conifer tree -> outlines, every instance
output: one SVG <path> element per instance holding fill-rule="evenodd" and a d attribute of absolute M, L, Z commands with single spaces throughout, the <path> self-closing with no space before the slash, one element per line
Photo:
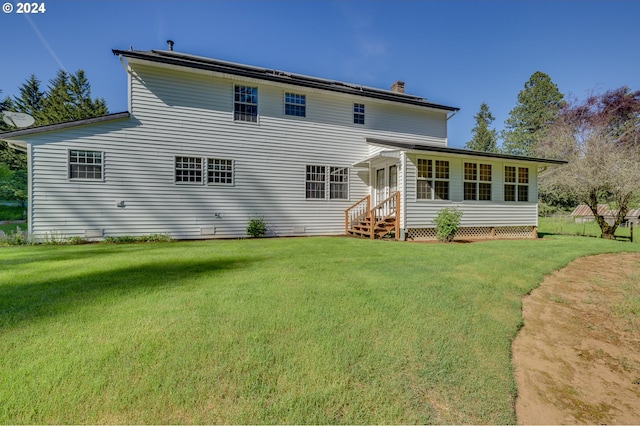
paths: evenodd
<path fill-rule="evenodd" d="M 70 75 L 69 82 L 69 90 L 72 106 L 72 118 L 76 120 L 104 115 L 108 113 L 108 109 L 103 98 L 95 99 L 91 99 L 91 89 L 90 84 L 83 70 L 79 70 L 74 74 Z"/>
<path fill-rule="evenodd" d="M 495 129 L 488 128 L 495 119 L 491 113 L 488 106 L 485 102 L 482 102 L 479 112 L 474 116 L 476 123 L 472 131 L 472 139 L 465 144 L 465 149 L 489 152 L 497 152 L 497 133 Z"/>
<path fill-rule="evenodd" d="M 38 125 L 66 122 L 73 120 L 72 111 L 72 102 L 69 87 L 69 76 L 65 70 L 59 70 L 54 79 L 50 80 L 45 99 L 43 103 L 42 120 Z"/>
<path fill-rule="evenodd" d="M 564 95 L 558 89 L 547 74 L 536 71 L 525 84 L 524 89 L 519 92 L 516 105 L 510 112 L 510 116 L 505 122 L 505 129 L 502 133 L 503 149 L 506 153 L 517 155 L 532 156 L 538 141 L 542 139 L 549 127 L 556 119 L 563 104 Z"/>
<path fill-rule="evenodd" d="M 22 84 L 19 89 L 19 96 L 14 96 L 12 108 L 17 112 L 25 113 L 31 115 L 36 121 L 35 125 L 45 124 L 38 122 L 42 120 L 41 114 L 43 109 L 43 105 L 45 94 L 40 88 L 40 82 L 33 73 L 24 84 Z"/>

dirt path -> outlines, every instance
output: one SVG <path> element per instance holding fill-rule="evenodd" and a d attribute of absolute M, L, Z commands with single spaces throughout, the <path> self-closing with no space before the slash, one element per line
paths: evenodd
<path fill-rule="evenodd" d="M 512 345 L 518 396 L 516 403 L 516 416 L 519 424 L 640 424 L 640 311 L 640 253 L 617 255 L 600 255 L 578 259 L 565 268 L 547 277 L 539 287 L 523 300 L 524 326 Z"/>

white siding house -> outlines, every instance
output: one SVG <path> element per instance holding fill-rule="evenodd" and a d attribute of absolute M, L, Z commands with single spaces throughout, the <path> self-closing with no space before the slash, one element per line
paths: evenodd
<path fill-rule="evenodd" d="M 29 231 L 36 240 L 51 234 L 98 239 L 109 236 L 167 233 L 178 239 L 243 237 L 250 218 L 264 217 L 271 236 L 334 235 L 352 231 L 377 204 L 398 193 L 398 201 L 378 207 L 385 210 L 397 238 L 433 238 L 433 219 L 441 208 L 455 206 L 463 210 L 462 224 L 469 236 L 533 236 L 537 225 L 537 165 L 560 162 L 451 149 L 447 147 L 447 119 L 458 109 L 436 104 L 402 92 L 376 89 L 227 62 L 170 51 L 114 51 L 126 67 L 129 83 L 129 111 L 97 118 L 6 132 L 0 138 L 28 152 L 29 182 Z M 365 215 L 347 213 L 349 224 L 345 224 L 345 211 L 360 202 Z"/>

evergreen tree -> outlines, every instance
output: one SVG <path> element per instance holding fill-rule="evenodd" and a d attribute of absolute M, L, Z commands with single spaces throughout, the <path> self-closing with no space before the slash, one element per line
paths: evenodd
<path fill-rule="evenodd" d="M 46 96 L 43 103 L 42 120 L 39 124 L 50 124 L 73 121 L 73 109 L 72 100 L 69 87 L 70 87 L 69 76 L 65 70 L 59 70 L 54 79 L 50 80 Z"/>
<path fill-rule="evenodd" d="M 12 104 L 11 99 L 8 97 L 1 101 L 0 102 L 0 112 L 3 111 L 11 110 L 12 106 Z M 0 132 L 2 132 L 10 130 L 10 127 L 4 122 L 5 121 L 0 119 Z M 0 88 L 0 93 L 1 95 L 2 91 Z"/>
<path fill-rule="evenodd" d="M 35 125 L 43 124 L 41 115 L 43 108 L 43 104 L 45 96 L 45 92 L 41 91 L 40 86 L 40 82 L 33 73 L 26 82 L 22 84 L 19 89 L 20 96 L 13 99 L 13 108 L 15 111 L 25 113 L 31 115 L 36 120 Z"/>
<path fill-rule="evenodd" d="M 538 141 L 543 138 L 550 125 L 555 121 L 563 104 L 564 95 L 559 92 L 558 88 L 551 80 L 549 76 L 537 70 L 525 84 L 524 89 L 519 92 L 516 106 L 510 112 L 510 116 L 505 122 L 505 129 L 502 133 L 503 149 L 506 153 L 518 155 L 532 156 Z"/>
<path fill-rule="evenodd" d="M 465 149 L 489 152 L 497 152 L 497 133 L 495 129 L 489 129 L 490 124 L 496 119 L 491 113 L 487 104 L 483 102 L 478 113 L 474 117 L 476 121 L 476 124 L 472 130 L 472 139 L 465 144 Z"/>
<path fill-rule="evenodd" d="M 26 155 L 23 153 L 9 147 L 6 142 L 0 140 L 0 167 L 6 167 L 7 170 L 11 170 L 26 169 Z M 13 105 L 11 99 L 8 97 L 1 101 L 0 102 L 0 111 L 9 111 L 13 110 Z M 6 124 L 4 120 L 0 119 L 0 132 L 10 131 L 15 129 Z"/>
<path fill-rule="evenodd" d="M 72 115 L 74 120 L 104 115 L 108 114 L 108 109 L 103 98 L 92 100 L 91 95 L 91 88 L 83 70 L 78 70 L 75 75 L 70 75 L 69 88 L 69 92 L 72 104 Z"/>

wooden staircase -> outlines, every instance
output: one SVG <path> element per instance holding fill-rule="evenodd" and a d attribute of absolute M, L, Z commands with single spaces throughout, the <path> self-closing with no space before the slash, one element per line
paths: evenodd
<path fill-rule="evenodd" d="M 346 234 L 354 236 L 374 239 L 385 237 L 393 232 L 394 238 L 398 239 L 399 235 L 399 219 L 400 193 L 396 191 L 389 197 L 372 208 L 370 206 L 370 196 L 365 197 L 354 204 L 345 211 L 345 230 Z"/>

